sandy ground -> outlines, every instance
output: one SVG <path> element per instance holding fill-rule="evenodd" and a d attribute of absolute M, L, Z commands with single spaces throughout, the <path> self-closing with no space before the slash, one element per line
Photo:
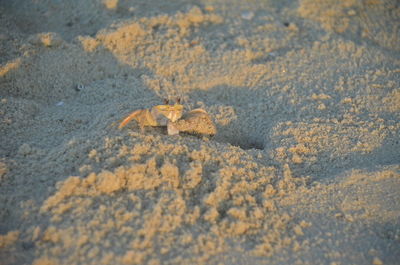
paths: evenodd
<path fill-rule="evenodd" d="M 0 0 L 0 264 L 316 264 L 399 264 L 400 256 L 400 5 L 396 0 L 268 0 L 263 1 L 215 0 L 188 1 L 124 0 Z M 148 108 L 162 103 L 163 98 L 182 97 L 186 110 L 201 107 L 209 112 L 219 132 L 212 138 L 187 135 L 167 136 L 164 128 L 148 128 L 143 134 L 135 121 L 118 131 L 118 123 L 133 110 Z"/>

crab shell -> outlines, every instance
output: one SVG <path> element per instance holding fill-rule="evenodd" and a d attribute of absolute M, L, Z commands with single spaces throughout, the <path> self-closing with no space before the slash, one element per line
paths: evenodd
<path fill-rule="evenodd" d="M 147 126 L 167 126 L 169 121 L 176 121 L 182 117 L 183 111 L 183 105 L 179 104 L 173 105 L 159 105 L 155 106 L 150 109 L 145 109 L 137 110 L 133 112 L 129 115 L 120 123 L 119 128 L 120 129 L 127 125 L 132 119 L 136 120 L 139 124 L 142 129 Z"/>
<path fill-rule="evenodd" d="M 174 121 L 170 120 L 167 125 L 168 133 L 170 135 L 175 135 L 180 133 L 178 132 L 184 132 L 193 134 L 210 135 L 214 135 L 217 133 L 217 129 L 210 116 L 204 109 L 199 108 L 191 111 L 183 115 L 181 119 Z"/>

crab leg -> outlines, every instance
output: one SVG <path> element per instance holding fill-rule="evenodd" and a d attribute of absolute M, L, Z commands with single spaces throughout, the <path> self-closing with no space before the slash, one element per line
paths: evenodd
<path fill-rule="evenodd" d="M 127 125 L 131 120 L 136 118 L 136 116 L 143 110 L 137 110 L 133 112 L 123 120 L 120 124 L 118 128 L 120 129 Z"/>

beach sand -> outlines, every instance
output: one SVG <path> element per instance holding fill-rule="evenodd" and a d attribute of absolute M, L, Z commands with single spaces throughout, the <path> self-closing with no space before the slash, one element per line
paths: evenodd
<path fill-rule="evenodd" d="M 272 0 L 264 1 L 214 0 L 189 1 L 123 0 L 2 0 L 0 8 L 0 264 L 30 264 L 41 265 L 76 264 L 398 264 L 400 256 L 400 6 L 397 0 Z M 118 125 L 131 111 L 147 108 L 180 97 L 187 111 L 201 107 L 209 113 L 219 132 L 212 137 L 185 134 L 168 136 L 165 128 L 150 127 L 142 131 L 135 120 L 119 131 Z"/>

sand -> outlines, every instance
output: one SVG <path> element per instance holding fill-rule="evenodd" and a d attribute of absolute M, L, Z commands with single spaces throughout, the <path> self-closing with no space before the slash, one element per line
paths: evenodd
<path fill-rule="evenodd" d="M 0 7 L 0 264 L 322 264 L 398 264 L 400 257 L 400 7 L 397 0 L 378 0 L 218 1 L 56 0 L 2 0 Z M 187 111 L 201 107 L 209 113 L 219 132 L 213 137 L 184 134 L 168 136 L 165 128 L 148 128 L 143 132 L 134 120 L 119 131 L 118 123 L 134 110 L 145 109 L 177 97 L 181 98 Z"/>

